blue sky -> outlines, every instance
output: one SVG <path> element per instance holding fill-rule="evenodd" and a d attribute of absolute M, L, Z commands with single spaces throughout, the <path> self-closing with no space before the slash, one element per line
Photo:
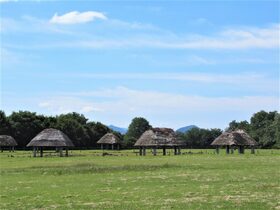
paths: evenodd
<path fill-rule="evenodd" d="M 153 126 L 161 126 L 175 128 L 191 124 L 195 124 L 201 127 L 210 128 L 218 127 L 224 129 L 231 120 L 249 120 L 251 115 L 260 110 L 272 111 L 279 110 L 279 38 L 280 34 L 279 7 L 278 1 L 125 1 L 19 1 L 0 0 L 1 12 L 1 95 L 0 108 L 8 113 L 20 110 L 29 110 L 44 114 L 53 115 L 75 111 L 83 114 L 91 120 L 127 127 L 133 117 L 140 116 L 147 118 Z"/>

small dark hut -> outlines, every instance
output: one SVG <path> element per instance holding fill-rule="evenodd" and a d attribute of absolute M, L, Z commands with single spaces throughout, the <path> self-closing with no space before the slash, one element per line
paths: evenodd
<path fill-rule="evenodd" d="M 43 157 L 43 149 L 46 148 L 55 148 L 57 153 L 58 151 L 61 157 L 63 156 L 63 149 L 65 149 L 65 156 L 68 156 L 68 148 L 74 146 L 72 142 L 66 134 L 59 130 L 51 128 L 48 129 L 45 129 L 42 131 L 31 140 L 27 146 L 28 147 L 33 147 L 33 156 L 36 157 L 38 152 L 40 151 L 40 157 Z"/>
<path fill-rule="evenodd" d="M 146 154 L 146 148 L 152 148 L 153 155 L 157 155 L 157 149 L 162 148 L 163 150 L 163 155 L 166 155 L 166 149 L 169 148 L 173 148 L 174 150 L 174 155 L 178 155 L 181 154 L 181 149 L 182 143 L 176 139 L 176 134 L 173 129 L 167 128 L 152 128 L 152 129 L 145 131 L 137 141 L 134 146 L 139 147 L 139 154 L 145 156 Z"/>
<path fill-rule="evenodd" d="M 109 149 L 111 147 L 112 150 L 116 149 L 118 150 L 120 149 L 121 141 L 115 134 L 111 133 L 109 133 L 105 134 L 101 139 L 100 137 L 100 140 L 96 143 L 101 145 L 101 149 L 103 150 L 104 149 Z"/>
<path fill-rule="evenodd" d="M 226 154 L 233 153 L 235 147 L 238 147 L 238 150 L 239 154 L 244 154 L 245 148 L 246 147 L 250 147 L 251 149 L 251 153 L 254 154 L 255 152 L 255 147 L 257 144 L 258 143 L 245 132 L 246 131 L 241 130 L 237 130 L 229 132 L 224 132 L 211 143 L 212 146 L 216 146 L 216 152 L 219 153 L 219 147 L 221 146 L 225 146 L 226 148 Z"/>
<path fill-rule="evenodd" d="M 0 135 L 0 148 L 2 153 L 4 148 L 6 149 L 7 147 L 10 152 L 13 151 L 14 153 L 14 147 L 18 145 L 14 138 L 12 136 L 6 135 Z"/>

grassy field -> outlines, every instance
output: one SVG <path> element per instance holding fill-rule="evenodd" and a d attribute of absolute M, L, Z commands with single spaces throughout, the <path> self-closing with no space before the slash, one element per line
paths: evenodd
<path fill-rule="evenodd" d="M 1 162 L 1 182 L 0 209 L 247 209 L 280 209 L 280 150 L 258 150 L 254 156 L 248 153 L 241 155 L 227 155 L 223 154 L 215 155 L 213 150 L 192 150 L 192 154 L 186 154 L 179 156 L 152 156 L 140 157 L 131 151 L 113 152 L 114 156 L 101 156 L 101 151 L 72 151 L 70 157 L 64 158 L 49 156 L 42 158 L 31 158 L 31 152 L 18 151 L 14 153 L 4 152 L 0 154 Z M 190 150 L 183 150 L 184 154 Z"/>

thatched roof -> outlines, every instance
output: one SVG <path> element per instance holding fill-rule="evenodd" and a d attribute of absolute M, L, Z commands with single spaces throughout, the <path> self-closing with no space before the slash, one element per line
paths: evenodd
<path fill-rule="evenodd" d="M 134 146 L 178 146 L 183 144 L 177 140 L 176 135 L 176 134 L 173 129 L 167 128 L 152 128 L 152 129 L 145 131 L 137 141 Z"/>
<path fill-rule="evenodd" d="M 43 147 L 70 147 L 74 146 L 72 142 L 66 134 L 59 130 L 51 128 L 50 128 L 42 131 L 31 140 L 27 146 L 28 147 L 34 146 Z"/>
<path fill-rule="evenodd" d="M 4 135 L 0 135 L 0 146 L 16 146 L 18 145 L 14 138 L 12 136 Z"/>
<path fill-rule="evenodd" d="M 223 133 L 212 142 L 211 145 L 216 146 L 224 146 L 229 145 L 229 146 L 233 145 L 240 146 L 252 146 L 257 145 L 257 142 L 246 133 L 245 131 L 241 130 L 234 130 L 236 131 L 229 132 L 225 132 Z"/>
<path fill-rule="evenodd" d="M 97 143 L 98 144 L 121 144 L 121 140 L 115 135 L 112 133 L 108 133 L 106 134 L 101 138 L 100 139 Z"/>

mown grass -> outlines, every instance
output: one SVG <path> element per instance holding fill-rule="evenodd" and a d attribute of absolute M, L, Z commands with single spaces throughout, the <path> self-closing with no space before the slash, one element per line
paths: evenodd
<path fill-rule="evenodd" d="M 64 158 L 53 156 L 47 156 L 43 158 L 31 158 L 31 152 L 25 151 L 18 151 L 14 153 L 5 152 L 0 154 L 1 160 L 1 180 L 0 209 L 280 209 L 280 150 L 258 150 L 256 154 L 235 155 L 214 154 L 213 150 L 191 150 L 192 154 L 188 154 L 189 150 L 185 150 L 183 156 L 175 156 L 171 154 L 167 156 L 152 156 L 140 157 L 131 151 L 111 152 L 114 156 L 101 156 L 101 151 L 72 151 L 70 157 Z"/>

